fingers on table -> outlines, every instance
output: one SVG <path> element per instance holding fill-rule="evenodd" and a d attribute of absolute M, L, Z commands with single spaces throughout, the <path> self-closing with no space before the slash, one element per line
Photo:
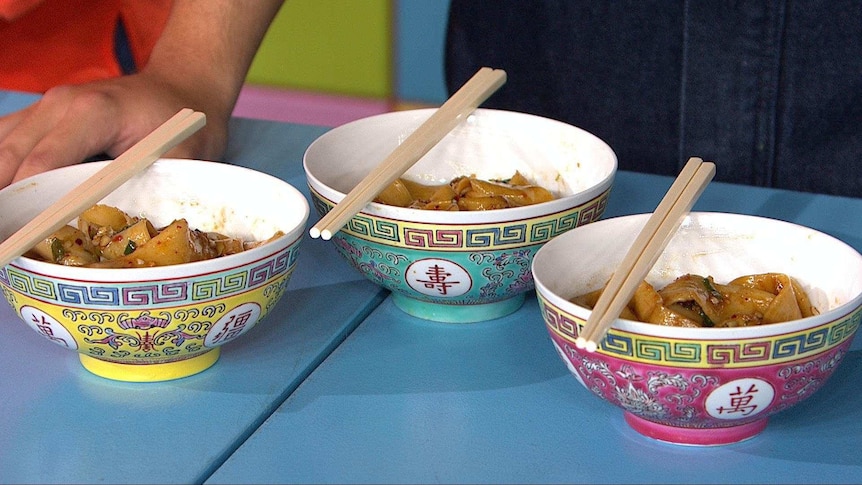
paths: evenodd
<path fill-rule="evenodd" d="M 105 150 L 117 137 L 118 128 L 109 103 L 102 95 L 60 99 L 46 95 L 40 101 L 29 107 L 0 119 L 0 184 L 4 186 L 9 183 L 43 171 L 76 163 Z"/>

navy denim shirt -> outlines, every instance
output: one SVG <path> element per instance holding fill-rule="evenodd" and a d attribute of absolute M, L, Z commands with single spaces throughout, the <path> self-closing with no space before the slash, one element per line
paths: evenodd
<path fill-rule="evenodd" d="M 482 106 L 527 112 L 561 120 L 586 129 L 608 142 L 618 155 L 621 169 L 675 176 L 688 158 L 695 155 L 717 163 L 716 180 L 862 198 L 862 2 L 847 0 L 700 0 L 644 0 L 622 1 L 570 0 L 451 0 L 446 49 L 446 77 L 450 92 L 458 88 L 482 65 L 507 70 L 508 82 Z"/>

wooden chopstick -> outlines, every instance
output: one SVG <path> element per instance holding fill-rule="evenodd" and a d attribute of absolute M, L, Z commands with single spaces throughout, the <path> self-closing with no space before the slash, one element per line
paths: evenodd
<path fill-rule="evenodd" d="M 327 241 L 357 213 L 370 202 L 385 188 L 403 174 L 503 84 L 506 80 L 506 73 L 502 70 L 483 67 L 412 133 L 368 175 L 310 229 L 309 233 L 312 238 L 321 238 Z"/>
<path fill-rule="evenodd" d="M 4 267 L 13 260 L 30 249 L 40 241 L 49 236 L 73 219 L 86 209 L 95 204 L 138 173 L 150 165 L 162 155 L 197 131 L 205 125 L 205 114 L 187 108 L 180 111 L 144 138 L 47 208 L 28 223 L 0 244 L 0 267 Z"/>
<path fill-rule="evenodd" d="M 715 165 L 710 162 L 703 162 L 700 158 L 692 157 L 685 166 L 636 238 L 600 296 L 576 341 L 576 346 L 591 352 L 595 351 L 611 325 L 631 299 L 639 286 L 653 266 L 687 214 L 715 174 Z"/>

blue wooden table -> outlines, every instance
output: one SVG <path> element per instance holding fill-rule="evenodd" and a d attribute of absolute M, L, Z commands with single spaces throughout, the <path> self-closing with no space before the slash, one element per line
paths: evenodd
<path fill-rule="evenodd" d="M 218 362 L 206 372 L 180 380 L 159 383 L 133 384 L 112 381 L 93 376 L 82 368 L 75 354 L 50 343 L 26 326 L 5 303 L 0 306 L 0 411 L 0 483 L 200 483 L 212 474 L 387 295 L 384 291 L 369 282 L 333 254 L 328 244 L 307 238 L 300 250 L 301 256 L 284 297 L 270 315 L 244 337 L 224 347 Z M 324 128 L 304 126 L 283 133 L 278 125 L 236 119 L 229 157 L 231 162 L 280 175 L 308 195 L 300 164 L 307 143 L 324 132 Z M 34 97 L 0 93 L 0 113 L 21 107 Z"/>
<path fill-rule="evenodd" d="M 497 320 L 465 325 L 433 323 L 408 316 L 396 308 L 386 294 L 360 278 L 325 241 L 305 239 L 299 265 L 279 309 L 245 336 L 226 346 L 216 366 L 196 376 L 158 384 L 127 384 L 94 377 L 83 370 L 74 354 L 44 341 L 3 305 L 0 314 L 0 478 L 3 483 L 409 483 L 857 483 L 862 482 L 862 392 L 862 337 L 857 336 L 845 362 L 820 392 L 802 404 L 773 417 L 765 431 L 749 441 L 720 447 L 682 447 L 644 438 L 627 427 L 619 410 L 588 393 L 572 378 L 553 350 L 532 293 L 518 312 Z M 862 200 L 712 183 L 694 210 L 719 210 L 767 216 L 803 224 L 831 234 L 862 250 Z M 304 150 L 325 128 L 235 119 L 226 160 L 279 176 L 307 193 L 300 161 Z M 653 210 L 671 181 L 669 177 L 620 172 L 605 217 Z M 34 98 L 0 92 L 0 114 L 25 105 Z"/>

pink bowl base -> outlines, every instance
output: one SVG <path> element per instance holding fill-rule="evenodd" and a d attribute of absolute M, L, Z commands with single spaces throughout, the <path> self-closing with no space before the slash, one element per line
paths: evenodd
<path fill-rule="evenodd" d="M 721 428 L 715 428 L 703 429 L 674 427 L 653 422 L 639 417 L 629 412 L 625 412 L 624 417 L 629 426 L 637 432 L 650 438 L 675 444 L 686 445 L 712 446 L 729 444 L 739 442 L 754 437 L 765 429 L 768 419 L 766 418 L 740 425 Z"/>

